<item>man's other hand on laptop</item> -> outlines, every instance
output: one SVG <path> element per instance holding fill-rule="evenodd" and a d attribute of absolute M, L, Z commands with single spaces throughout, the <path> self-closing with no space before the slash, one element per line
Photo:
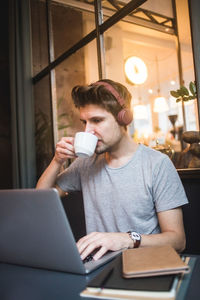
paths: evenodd
<path fill-rule="evenodd" d="M 113 251 L 122 250 L 120 249 L 132 247 L 131 243 L 132 243 L 127 233 L 109 233 L 97 232 L 93 232 L 81 238 L 77 243 L 77 246 L 82 259 L 83 260 L 92 252 L 96 249 L 99 248 L 99 252 L 98 250 L 92 259 L 97 260 L 103 256 L 106 252 L 110 250 Z"/>

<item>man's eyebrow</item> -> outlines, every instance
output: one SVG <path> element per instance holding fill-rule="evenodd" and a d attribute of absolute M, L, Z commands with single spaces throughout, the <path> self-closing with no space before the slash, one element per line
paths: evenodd
<path fill-rule="evenodd" d="M 91 121 L 97 119 L 105 119 L 105 116 L 94 116 L 88 119 Z M 83 119 L 80 118 L 81 123 L 82 122 L 87 122 L 85 121 L 87 120 Z"/>
<path fill-rule="evenodd" d="M 106 117 L 104 116 L 94 116 L 90 118 L 90 120 L 97 119 L 104 119 Z"/>

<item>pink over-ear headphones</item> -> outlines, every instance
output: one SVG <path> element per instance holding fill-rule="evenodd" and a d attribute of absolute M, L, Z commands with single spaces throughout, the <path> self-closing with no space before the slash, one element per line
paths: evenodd
<path fill-rule="evenodd" d="M 93 84 L 94 85 L 102 85 L 115 97 L 117 101 L 120 105 L 122 108 L 122 110 L 120 110 L 117 116 L 117 119 L 120 125 L 127 125 L 131 123 L 133 119 L 133 114 L 130 109 L 129 109 L 125 107 L 125 103 L 124 99 L 123 99 L 112 85 L 106 82 L 102 81 L 98 81 Z"/>

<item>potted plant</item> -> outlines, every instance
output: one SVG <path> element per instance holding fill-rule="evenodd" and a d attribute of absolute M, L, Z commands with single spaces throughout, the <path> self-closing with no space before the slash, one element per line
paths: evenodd
<path fill-rule="evenodd" d="M 200 131 L 187 131 L 183 132 L 182 137 L 183 141 L 189 144 L 189 146 L 185 149 L 183 151 L 180 157 L 177 168 L 200 168 Z M 184 101 L 182 102 L 184 102 L 192 100 L 197 98 L 197 93 L 196 86 L 195 82 L 190 81 L 189 86 L 189 90 L 188 88 L 184 86 L 180 86 L 180 88 L 179 89 L 170 91 L 170 93 L 175 99 L 176 97 L 176 102 Z"/>
<path fill-rule="evenodd" d="M 40 109 L 39 108 L 37 112 L 35 115 L 35 141 L 36 145 L 37 165 L 37 170 L 38 176 L 40 176 L 42 172 L 43 172 L 50 162 L 52 158 L 52 151 L 53 147 L 52 145 L 53 141 L 52 132 L 52 125 L 50 117 L 48 114 Z M 57 121 L 58 131 L 62 131 L 62 135 L 65 136 L 67 135 L 67 128 L 71 126 L 72 123 L 72 119 L 70 114 L 66 112 L 62 113 L 59 113 L 57 117 Z M 58 110 L 64 100 L 64 98 L 60 98 L 58 101 L 57 108 Z"/>
<path fill-rule="evenodd" d="M 170 93 L 175 99 L 176 97 L 176 102 L 184 101 L 184 102 L 195 99 L 197 98 L 196 83 L 191 81 L 189 84 L 189 89 L 184 86 L 180 86 L 180 88 L 175 91 L 175 90 L 170 91 Z"/>

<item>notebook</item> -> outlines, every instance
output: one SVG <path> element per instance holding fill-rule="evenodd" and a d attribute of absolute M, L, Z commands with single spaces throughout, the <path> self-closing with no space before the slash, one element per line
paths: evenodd
<path fill-rule="evenodd" d="M 154 276 L 172 274 L 182 273 L 189 272 L 189 266 L 182 260 L 180 256 L 172 246 L 168 245 L 163 245 L 165 246 L 143 247 L 145 248 L 128 249 L 123 252 L 122 257 L 122 273 L 125 278 Z"/>
<path fill-rule="evenodd" d="M 97 261 L 92 260 L 84 264 L 81 259 L 77 246 L 60 198 L 56 189 L 47 189 L 43 190 L 29 189 L 17 189 L 13 190 L 0 190 L 0 262 L 9 263 L 47 269 L 74 273 L 79 274 L 87 274 L 109 261 L 121 253 L 121 251 L 111 252 L 106 253 L 102 258 Z"/>
<path fill-rule="evenodd" d="M 149 277 L 127 278 L 122 277 L 122 256 L 119 256 L 114 260 L 107 266 L 95 277 L 87 284 L 87 286 L 80 294 L 82 297 L 102 299 L 113 299 L 156 300 L 168 300 L 183 299 L 186 292 L 191 277 L 191 273 L 187 274 L 175 274 Z M 195 264 L 195 260 L 190 257 L 186 257 L 186 263 L 190 265 L 190 269 L 193 270 Z"/>

